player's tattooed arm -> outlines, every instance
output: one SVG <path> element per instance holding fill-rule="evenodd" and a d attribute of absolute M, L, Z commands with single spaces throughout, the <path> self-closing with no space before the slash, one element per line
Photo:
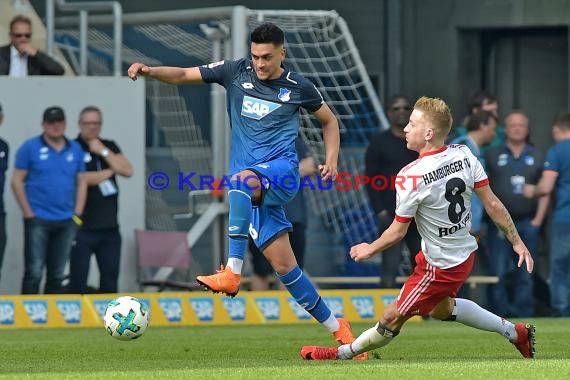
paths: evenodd
<path fill-rule="evenodd" d="M 497 200 L 500 204 L 500 211 L 503 217 L 498 220 L 494 220 L 494 221 L 498 228 L 502 231 L 505 236 L 512 244 L 516 243 L 521 239 L 517 231 L 511 216 L 502 202 L 497 198 Z"/>
<path fill-rule="evenodd" d="M 534 262 L 530 253 L 518 233 L 511 217 L 504 205 L 491 190 L 488 184 L 479 188 L 474 189 L 485 207 L 487 213 L 498 227 L 504 234 L 507 239 L 512 243 L 514 252 L 518 255 L 518 267 L 521 267 L 525 263 L 528 274 L 533 272 Z"/>
<path fill-rule="evenodd" d="M 517 231 L 514 223 L 508 211 L 504 205 L 492 191 L 488 185 L 483 187 L 475 189 L 483 204 L 487 213 L 509 241 L 513 244 L 519 243 L 521 239 Z"/>

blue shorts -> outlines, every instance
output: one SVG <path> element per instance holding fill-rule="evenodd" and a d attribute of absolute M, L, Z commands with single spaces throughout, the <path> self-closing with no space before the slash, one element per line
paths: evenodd
<path fill-rule="evenodd" d="M 272 206 L 274 207 L 260 205 L 262 206 L 254 206 L 252 220 L 249 230 L 249 234 L 252 239 L 254 244 L 261 250 L 263 250 L 277 238 L 283 234 L 292 231 L 292 225 L 286 217 L 283 206 Z"/>
<path fill-rule="evenodd" d="M 253 166 L 247 169 L 256 173 L 261 178 L 262 186 L 262 195 L 260 205 L 269 206 L 282 206 L 292 200 L 297 193 L 300 186 L 300 177 L 298 164 L 288 159 L 278 159 Z"/>
<path fill-rule="evenodd" d="M 263 190 L 260 203 L 253 206 L 253 215 L 249 233 L 256 246 L 262 250 L 266 248 L 270 243 L 282 234 L 292 230 L 292 225 L 285 216 L 284 205 L 290 201 L 296 194 L 299 188 L 300 180 L 299 170 L 297 163 L 288 159 L 278 159 L 254 166 L 247 169 L 256 173 L 261 178 Z"/>

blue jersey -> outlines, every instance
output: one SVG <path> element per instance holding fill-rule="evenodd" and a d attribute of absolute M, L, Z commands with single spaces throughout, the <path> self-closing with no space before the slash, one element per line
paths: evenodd
<path fill-rule="evenodd" d="M 278 79 L 262 81 L 257 78 L 252 64 L 249 60 L 241 59 L 236 61 L 222 61 L 199 67 L 202 78 L 207 83 L 217 83 L 225 87 L 227 92 L 227 105 L 230 122 L 232 141 L 230 153 L 230 175 L 263 163 L 278 159 L 289 159 L 297 164 L 298 160 L 295 148 L 295 139 L 298 133 L 300 123 L 299 112 L 301 106 L 311 112 L 317 111 L 324 102 L 320 93 L 312 83 L 300 74 L 285 69 Z"/>
<path fill-rule="evenodd" d="M 570 140 L 564 140 L 555 145 L 549 150 L 545 160 L 544 169 L 546 171 L 548 170 L 557 172 L 558 174 L 555 187 L 556 189 L 556 203 L 553 220 L 558 223 L 570 224 Z"/>
<path fill-rule="evenodd" d="M 15 168 L 27 171 L 25 182 L 25 191 L 27 199 L 34 214 L 37 218 L 53 221 L 59 221 L 69 219 L 73 216 L 76 198 L 77 180 L 77 174 L 85 172 L 84 153 L 80 145 L 75 141 L 66 139 L 64 147 L 59 152 L 46 142 L 42 135 L 25 141 L 16 153 Z"/>

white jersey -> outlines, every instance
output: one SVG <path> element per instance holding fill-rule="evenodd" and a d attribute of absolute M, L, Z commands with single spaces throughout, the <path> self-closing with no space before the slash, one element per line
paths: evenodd
<path fill-rule="evenodd" d="M 489 183 L 487 176 L 480 162 L 465 145 L 449 145 L 435 151 L 427 152 L 401 170 L 398 178 L 401 185 L 396 184 L 397 199 L 396 208 L 396 221 L 405 222 L 415 218 L 419 234 L 422 238 L 422 250 L 426 259 L 431 265 L 443 269 L 453 267 L 465 261 L 477 247 L 476 239 L 469 233 L 471 226 L 471 198 L 474 188 L 485 186 Z"/>

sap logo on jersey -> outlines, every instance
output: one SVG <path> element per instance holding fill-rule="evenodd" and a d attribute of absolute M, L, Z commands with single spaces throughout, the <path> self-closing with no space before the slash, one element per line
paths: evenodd
<path fill-rule="evenodd" d="M 243 100 L 242 107 L 241 115 L 250 118 L 257 120 L 260 120 L 267 115 L 272 112 L 281 107 L 281 105 L 276 103 L 271 102 L 247 96 L 244 96 Z"/>

